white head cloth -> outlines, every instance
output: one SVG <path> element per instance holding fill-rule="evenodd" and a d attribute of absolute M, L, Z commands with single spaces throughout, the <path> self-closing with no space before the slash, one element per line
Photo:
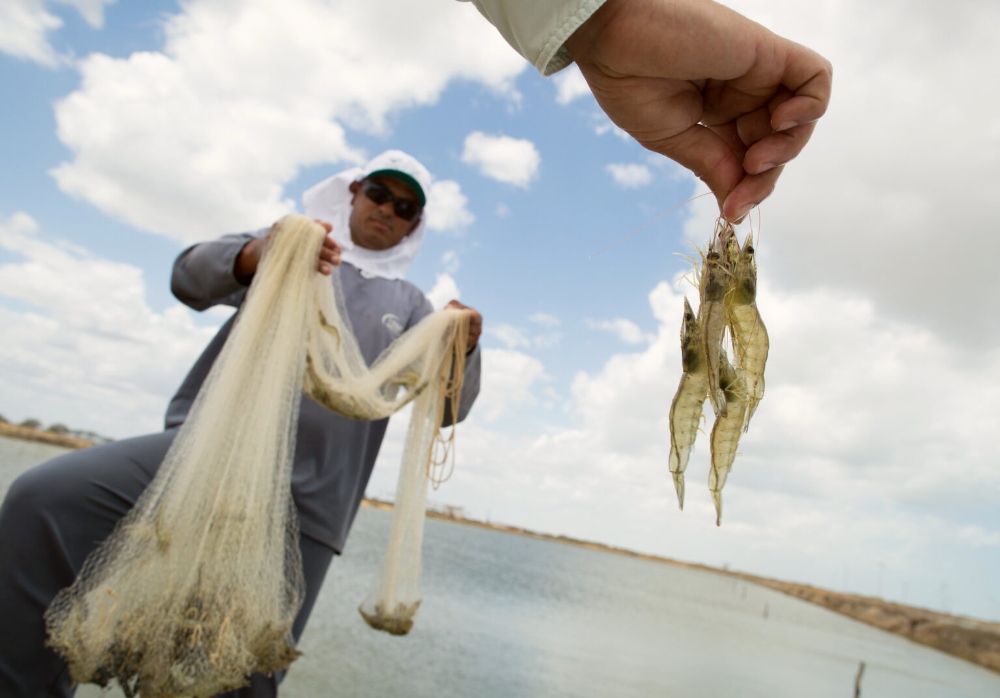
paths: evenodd
<path fill-rule="evenodd" d="M 342 259 L 368 274 L 389 279 L 403 279 L 423 241 L 426 227 L 426 212 L 422 213 L 419 225 L 398 244 L 388 250 L 371 250 L 357 246 L 351 238 L 349 221 L 352 209 L 351 201 L 353 196 L 349 189 L 351 183 L 362 179 L 370 173 L 386 170 L 395 170 L 410 176 L 420 185 L 426 198 L 430 195 L 431 175 L 419 161 L 402 151 L 391 150 L 378 155 L 363 167 L 355 167 L 334 175 L 308 189 L 303 195 L 304 215 L 311 218 L 329 222 L 333 225 L 332 238 L 342 247 Z"/>

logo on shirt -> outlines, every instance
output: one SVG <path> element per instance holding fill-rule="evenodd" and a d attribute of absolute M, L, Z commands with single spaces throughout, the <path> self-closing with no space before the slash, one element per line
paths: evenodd
<path fill-rule="evenodd" d="M 382 323 L 389 331 L 394 338 L 400 336 L 404 329 L 403 323 L 401 321 L 397 316 L 391 313 L 388 313 L 382 316 Z"/>

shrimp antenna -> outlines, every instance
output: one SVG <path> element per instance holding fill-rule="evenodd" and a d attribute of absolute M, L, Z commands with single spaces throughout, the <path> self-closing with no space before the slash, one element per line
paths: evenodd
<path fill-rule="evenodd" d="M 685 254 L 681 252 L 674 252 L 673 254 L 680 257 L 690 263 L 690 269 L 683 274 L 674 284 L 675 288 L 681 281 L 686 281 L 692 285 L 695 289 L 699 288 L 700 267 L 704 256 L 702 252 L 693 241 L 687 240 L 687 244 L 693 247 L 698 256 L 697 258 L 691 255 Z"/>
<path fill-rule="evenodd" d="M 761 206 L 757 205 L 752 208 L 747 217 L 751 233 L 756 232 L 755 236 L 756 240 L 754 244 L 755 248 L 759 247 L 760 237 L 762 230 L 762 219 Z M 754 230 L 753 211 L 756 210 L 757 216 L 757 220 L 756 231 Z"/>
<path fill-rule="evenodd" d="M 679 203 L 638 227 L 619 240 L 591 255 L 588 259 L 593 259 L 599 256 L 625 242 L 642 230 L 660 219 L 670 213 L 685 205 L 686 205 L 699 198 L 712 194 L 710 191 L 692 197 Z"/>

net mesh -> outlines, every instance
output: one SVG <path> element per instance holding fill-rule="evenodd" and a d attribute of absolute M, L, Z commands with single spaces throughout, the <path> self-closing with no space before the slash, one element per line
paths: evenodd
<path fill-rule="evenodd" d="M 416 398 L 403 463 L 424 474 L 405 481 L 421 493 L 399 492 L 397 498 L 425 502 L 427 474 L 448 397 L 458 403 L 469 315 L 455 310 L 436 312 L 399 338 L 368 368 L 354 339 L 338 284 L 314 272 L 325 230 L 304 216 L 287 216 L 268 235 L 267 250 L 232 331 L 153 481 L 106 541 L 89 556 L 74 584 L 58 594 L 46 614 L 50 645 L 66 658 L 74 682 L 106 684 L 115 678 L 128 696 L 208 696 L 246 684 L 249 673 L 271 673 L 285 668 L 299 655 L 290 630 L 304 595 L 297 518 L 289 487 L 301 389 L 336 412 L 355 419 L 381 419 Z M 381 609 L 419 605 L 420 546 L 424 511 L 419 510 L 419 524 L 408 520 L 398 550 L 386 554 L 399 560 L 389 586 Z"/>

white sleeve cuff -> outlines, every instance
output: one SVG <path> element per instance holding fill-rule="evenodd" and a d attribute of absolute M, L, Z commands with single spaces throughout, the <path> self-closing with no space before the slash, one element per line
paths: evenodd
<path fill-rule="evenodd" d="M 497 29 L 509 44 L 526 59 L 544 76 L 549 76 L 570 64 L 572 60 L 564 45 L 569 36 L 603 4 L 606 0 L 471 0 L 477 8 Z"/>

